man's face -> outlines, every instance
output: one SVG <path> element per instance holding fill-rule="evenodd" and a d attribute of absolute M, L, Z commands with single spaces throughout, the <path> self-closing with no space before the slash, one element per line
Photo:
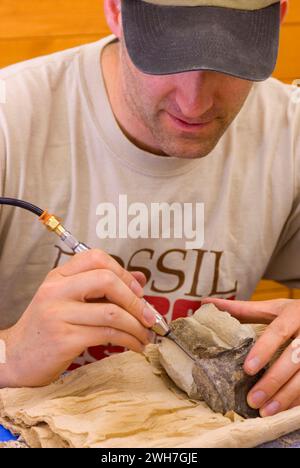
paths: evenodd
<path fill-rule="evenodd" d="M 162 76 L 148 75 L 141 72 L 134 66 L 128 54 L 122 37 L 120 43 L 120 71 L 122 94 L 132 118 L 138 123 L 139 133 L 137 140 L 142 142 L 155 153 L 182 158 L 199 158 L 208 155 L 216 145 L 228 127 L 240 111 L 252 87 L 252 82 L 210 71 L 196 71 Z"/>

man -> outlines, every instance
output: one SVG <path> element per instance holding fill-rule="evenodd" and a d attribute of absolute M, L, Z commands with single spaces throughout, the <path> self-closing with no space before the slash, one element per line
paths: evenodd
<path fill-rule="evenodd" d="M 168 320 L 194 312 L 201 303 L 211 301 L 243 321 L 270 323 L 265 333 L 252 350 L 245 363 L 246 372 L 254 373 L 267 364 L 280 345 L 300 335 L 300 306 L 298 301 L 240 302 L 249 298 L 262 275 L 299 286 L 299 150 L 300 110 L 292 98 L 294 89 L 269 78 L 274 68 L 277 56 L 280 16 L 284 16 L 287 3 L 270 0 L 105 0 L 106 19 L 114 35 L 95 43 L 3 69 L 0 75 L 6 86 L 6 101 L 1 107 L 0 133 L 1 195 L 24 199 L 55 212 L 76 236 L 91 246 L 101 248 L 70 258 L 62 245 L 56 245 L 52 235 L 33 223 L 32 215 L 17 209 L 2 208 L 0 222 L 1 250 L 1 338 L 6 348 L 6 362 L 0 368 L 0 386 L 44 385 L 55 379 L 84 351 L 87 359 L 92 359 L 86 348 L 110 343 L 140 352 L 150 340 L 154 317 L 142 300 L 143 294 Z M 249 404 L 260 409 L 262 417 L 300 404 L 300 361 L 294 341 L 249 394 Z M 190 210 L 197 203 L 203 203 L 205 210 L 205 238 L 188 248 L 188 228 L 177 235 L 181 223 L 171 222 L 151 231 L 158 219 L 152 216 L 142 228 L 143 217 L 131 218 L 143 210 L 163 203 L 175 209 L 186 208 L 177 219 L 196 222 L 198 233 L 201 224 Z M 109 231 L 109 213 L 117 214 L 117 225 Z M 168 237 L 168 227 L 174 228 L 175 235 Z M 157 235 L 147 237 L 149 230 Z"/>

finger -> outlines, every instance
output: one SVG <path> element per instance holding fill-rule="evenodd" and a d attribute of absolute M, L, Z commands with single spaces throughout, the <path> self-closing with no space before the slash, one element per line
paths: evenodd
<path fill-rule="evenodd" d="M 137 281 L 138 281 L 143 289 L 147 282 L 146 276 L 142 272 L 138 271 L 132 271 L 131 273 Z"/>
<path fill-rule="evenodd" d="M 141 322 L 145 327 L 149 327 L 153 326 L 156 320 L 154 313 L 146 306 L 144 300 L 137 297 L 121 279 L 110 270 L 101 269 L 79 273 L 73 276 L 63 278 L 55 282 L 45 282 L 40 289 L 40 294 L 48 296 L 48 299 L 57 299 L 78 301 L 83 303 L 92 299 L 100 299 L 105 298 L 109 302 L 117 305 L 128 312 Z"/>
<path fill-rule="evenodd" d="M 285 310 L 281 315 L 270 324 L 260 338 L 258 339 L 248 355 L 244 365 L 245 370 L 249 375 L 254 375 L 268 363 L 274 355 L 276 351 L 292 337 L 296 334 L 299 329 L 300 319 L 299 314 L 297 309 L 295 314 L 291 313 L 291 309 L 294 305 L 292 303 L 290 308 Z"/>
<path fill-rule="evenodd" d="M 72 352 L 74 356 L 82 353 L 87 348 L 102 345 L 111 345 L 124 347 L 136 352 L 141 353 L 143 352 L 145 348 L 144 344 L 135 337 L 125 332 L 113 328 L 105 327 L 90 327 L 71 325 L 70 334 L 67 336 L 70 344 L 69 347 L 72 348 Z"/>
<path fill-rule="evenodd" d="M 260 413 L 261 417 L 271 416 L 280 412 L 286 410 L 299 398 L 300 392 L 300 372 L 297 372 L 291 380 L 287 384 L 282 387 L 278 393 L 261 408 Z"/>
<path fill-rule="evenodd" d="M 111 270 L 116 275 L 139 297 L 143 297 L 144 294 L 143 289 L 140 284 L 131 273 L 126 270 L 113 258 L 105 252 L 97 249 L 93 249 L 73 256 L 68 262 L 52 271 L 48 276 L 58 277 L 56 276 L 58 275 L 66 277 L 93 270 L 102 269 Z"/>
<path fill-rule="evenodd" d="M 248 404 L 254 408 L 260 408 L 265 405 L 265 403 L 274 397 L 280 390 L 300 369 L 300 359 L 298 363 L 293 358 L 294 354 L 294 350 L 292 346 L 289 346 L 271 368 L 267 370 L 263 377 L 259 381 L 251 390 L 248 395 Z"/>
<path fill-rule="evenodd" d="M 76 325 L 113 328 L 127 333 L 133 336 L 145 345 L 149 344 L 152 340 L 152 333 L 147 328 L 143 327 L 139 321 L 125 310 L 114 304 L 107 303 L 95 304 L 74 302 L 69 302 L 64 304 L 62 317 L 64 321 L 72 325 Z"/>
<path fill-rule="evenodd" d="M 241 301 L 221 299 L 208 297 L 208 298 L 201 299 L 202 304 L 212 303 L 221 310 L 226 311 L 243 323 L 264 323 L 268 324 L 274 320 L 282 309 L 283 305 L 286 305 L 286 301 L 290 301 L 289 299 L 264 301 Z"/>

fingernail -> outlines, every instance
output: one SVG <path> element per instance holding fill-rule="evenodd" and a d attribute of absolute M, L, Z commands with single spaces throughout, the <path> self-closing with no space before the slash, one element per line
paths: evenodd
<path fill-rule="evenodd" d="M 276 401 L 273 401 L 266 406 L 266 407 L 261 410 L 262 415 L 265 416 L 271 416 L 279 412 L 280 408 L 280 403 Z"/>
<path fill-rule="evenodd" d="M 150 327 L 154 325 L 156 321 L 156 318 L 154 313 L 150 309 L 146 307 L 145 309 L 144 307 L 143 315 L 145 320 Z"/>
<path fill-rule="evenodd" d="M 256 357 L 246 362 L 246 368 L 252 375 L 252 373 L 254 374 L 259 370 L 260 366 L 260 359 L 257 357 Z"/>
<path fill-rule="evenodd" d="M 156 340 L 156 336 L 155 333 L 149 330 L 148 332 L 148 336 L 149 342 L 150 343 L 154 344 Z"/>
<path fill-rule="evenodd" d="M 131 290 L 139 297 L 142 297 L 143 295 L 143 289 L 139 283 L 135 280 L 133 280 L 130 286 Z"/>
<path fill-rule="evenodd" d="M 251 407 L 255 408 L 259 408 L 267 399 L 267 394 L 263 391 L 256 391 L 256 392 L 250 395 L 249 398 L 249 402 Z"/>

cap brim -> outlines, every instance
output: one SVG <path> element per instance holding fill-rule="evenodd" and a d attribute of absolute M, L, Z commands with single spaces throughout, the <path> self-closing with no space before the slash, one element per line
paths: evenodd
<path fill-rule="evenodd" d="M 198 7 L 186 7 L 162 6 L 138 0 L 122 0 L 122 17 L 125 42 L 130 57 L 135 66 L 143 72 L 148 74 L 161 75 L 197 70 L 211 70 L 253 81 L 261 81 L 267 79 L 272 73 L 275 67 L 278 53 L 280 22 L 280 2 L 259 10 L 248 11 L 217 7 L 202 6 Z"/>

